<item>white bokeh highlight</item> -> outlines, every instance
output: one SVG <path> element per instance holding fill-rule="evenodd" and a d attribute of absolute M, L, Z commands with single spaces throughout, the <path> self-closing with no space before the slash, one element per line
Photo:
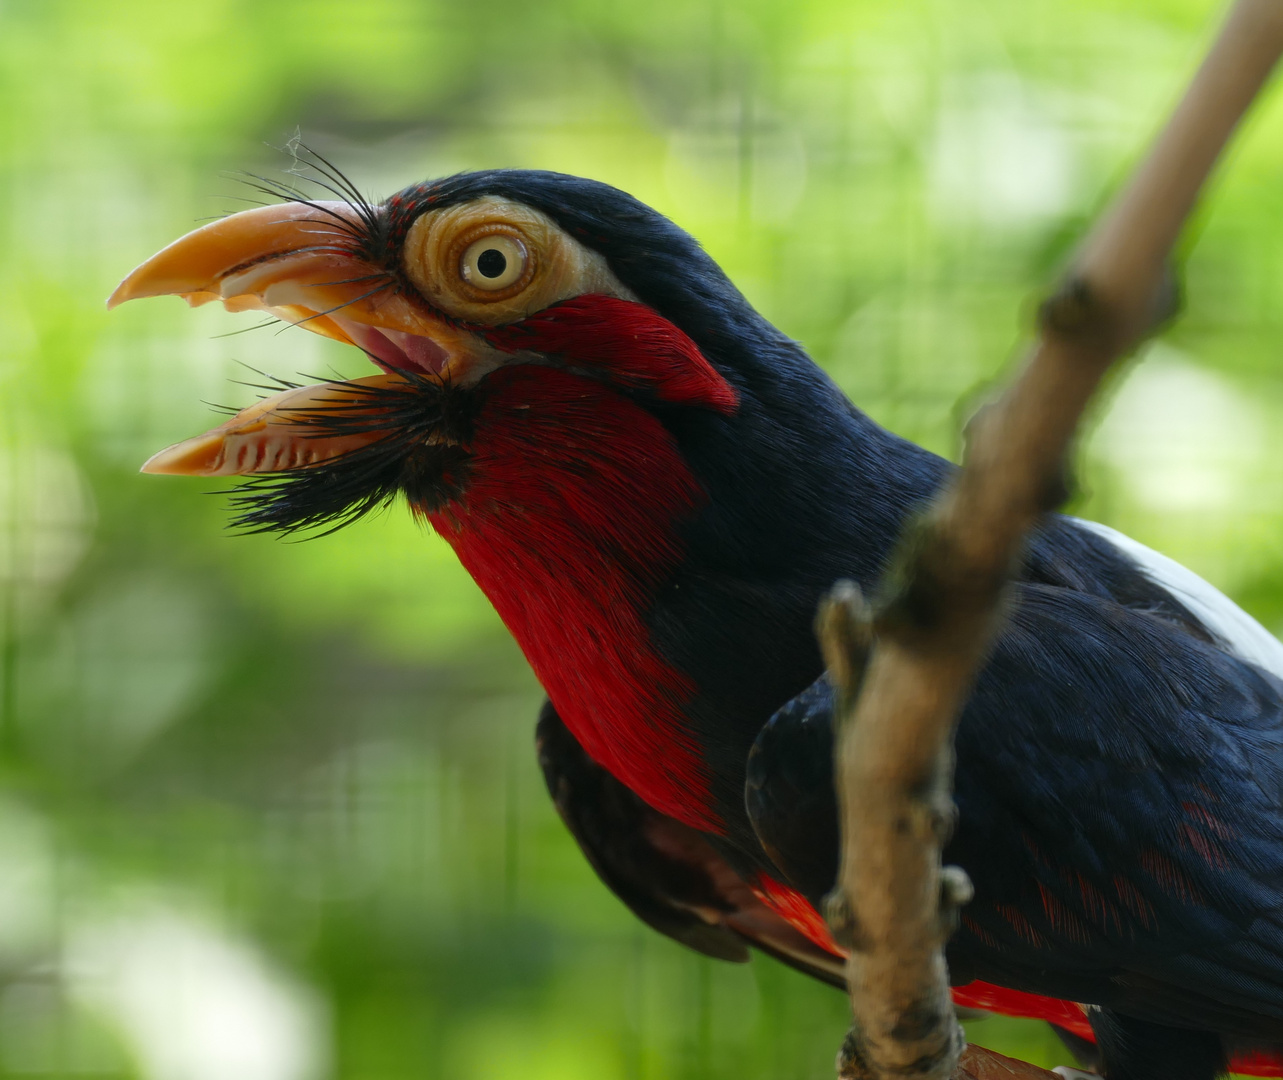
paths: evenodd
<path fill-rule="evenodd" d="M 1199 365 L 1191 358 L 1167 345 L 1156 344 L 1132 372 L 1114 398 L 1093 440 L 1092 454 L 1118 472 L 1129 494 L 1142 507 L 1160 513 L 1215 513 L 1240 505 L 1252 494 L 1257 475 L 1267 460 L 1267 427 L 1262 409 L 1225 377 Z"/>
<path fill-rule="evenodd" d="M 328 1033 L 324 1010 L 312 993 L 274 966 L 251 944 L 211 921 L 156 902 L 129 913 L 84 925 L 70 934 L 64 968 L 74 997 L 116 1029 L 132 1051 L 146 1080 L 322 1080 L 328 1073 Z"/>

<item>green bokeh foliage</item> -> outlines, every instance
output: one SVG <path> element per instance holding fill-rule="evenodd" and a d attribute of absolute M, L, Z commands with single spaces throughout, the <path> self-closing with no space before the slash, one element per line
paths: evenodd
<path fill-rule="evenodd" d="M 1143 144 L 1196 62 L 1217 12 L 1194 0 L 800 0 L 490 3 L 449 0 L 211 0 L 187 6 L 165 0 L 0 0 L 0 1050 L 0 1075 L 242 1079 L 798 1080 L 826 1077 L 845 1022 L 845 1000 L 766 959 L 741 968 L 704 961 L 640 927 L 596 880 L 549 809 L 529 744 L 540 691 L 496 617 L 445 547 L 398 510 L 306 544 L 227 535 L 225 508 L 206 483 L 139 477 L 136 466 L 155 449 L 211 425 L 207 401 L 248 403 L 245 363 L 277 375 L 367 372 L 362 358 L 302 331 L 230 333 L 252 319 L 160 299 L 106 314 L 102 299 L 133 264 L 201 219 L 245 205 L 236 170 L 280 174 L 295 129 L 375 195 L 462 167 L 535 166 L 591 175 L 633 191 L 695 233 L 763 312 L 805 344 L 874 418 L 948 455 L 955 452 L 960 418 L 1013 354 L 1034 297 Z M 1122 528 L 1201 571 L 1274 629 L 1283 623 L 1280 323 L 1283 309 L 1282 116 L 1272 93 L 1250 121 L 1196 226 L 1185 317 L 1111 392 L 1118 407 L 1084 445 L 1076 510 Z M 1041 1025 L 991 1019 L 972 1026 L 974 1039 L 1046 1064 L 1067 1060 Z M 232 1004 L 255 995 L 258 1028 L 238 1027 Z"/>

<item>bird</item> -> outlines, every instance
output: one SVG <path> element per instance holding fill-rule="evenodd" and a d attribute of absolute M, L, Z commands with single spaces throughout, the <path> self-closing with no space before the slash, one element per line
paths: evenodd
<path fill-rule="evenodd" d="M 120 283 L 108 305 L 162 294 L 264 313 L 364 351 L 378 373 L 348 381 L 290 384 L 208 432 L 160 451 L 142 467 L 151 474 L 247 477 L 232 497 L 236 524 L 253 531 L 325 533 L 400 499 L 452 547 L 517 641 L 547 696 L 535 728 L 538 755 L 554 805 L 601 880 L 646 924 L 707 956 L 743 962 L 754 948 L 840 987 L 845 957 L 819 912 L 836 876 L 839 839 L 832 767 L 834 696 L 812 628 L 818 602 L 839 579 L 874 595 L 898 536 L 955 472 L 955 465 L 880 426 L 858 409 L 800 346 L 760 315 L 690 233 L 630 194 L 598 181 L 543 170 L 479 170 L 418 182 L 376 203 L 318 154 L 312 159 L 323 199 L 259 178 L 273 201 L 203 225 L 146 260 Z M 975 885 L 946 951 L 956 1005 L 1046 1019 L 1108 1080 L 1206 1080 L 1227 1069 L 1283 1075 L 1283 645 L 1221 593 L 1179 564 L 1102 525 L 1052 513 L 1031 534 L 1011 590 L 1010 612 L 956 726 L 956 827 L 944 853 Z"/>

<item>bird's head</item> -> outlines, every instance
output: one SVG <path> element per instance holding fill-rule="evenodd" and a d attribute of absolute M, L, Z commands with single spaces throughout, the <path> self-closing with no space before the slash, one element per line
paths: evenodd
<path fill-rule="evenodd" d="M 339 202 L 292 201 L 238 213 L 192 232 L 145 262 L 122 282 L 111 302 L 164 294 L 261 312 L 362 349 L 381 373 L 348 382 L 293 387 L 150 459 L 146 472 L 250 476 L 238 497 L 241 523 L 264 531 L 337 526 L 401 494 L 453 548 L 517 639 L 562 717 L 591 756 L 658 808 L 696 827 L 718 829 L 743 814 L 742 767 L 748 745 L 767 715 L 817 676 L 821 662 L 809 628 L 817 596 L 837 577 L 871 578 L 906 503 L 928 484 L 931 472 L 868 425 L 798 347 L 761 318 L 689 235 L 635 198 L 601 183 L 546 172 L 499 171 L 465 174 L 412 186 L 375 205 L 346 188 Z M 851 543 L 854 507 L 861 516 L 860 543 Z"/>
<path fill-rule="evenodd" d="M 546 172 L 504 170 L 460 175 L 415 185 L 375 205 L 348 188 L 342 201 L 297 200 L 236 213 L 189 233 L 144 262 L 117 289 L 108 303 L 175 293 L 194 306 L 220 300 L 229 311 L 259 311 L 363 350 L 382 373 L 354 381 L 293 387 L 254 405 L 213 430 L 162 451 L 143 466 L 152 473 L 256 476 L 241 499 L 242 521 L 254 527 L 287 530 L 351 519 L 403 490 L 414 506 L 432 507 L 454 492 L 467 461 L 477 398 L 496 374 L 531 365 L 571 372 L 606 385 L 644 407 L 682 407 L 730 416 L 740 404 L 733 354 L 753 332 L 772 332 L 689 235 L 633 197 L 599 182 Z"/>

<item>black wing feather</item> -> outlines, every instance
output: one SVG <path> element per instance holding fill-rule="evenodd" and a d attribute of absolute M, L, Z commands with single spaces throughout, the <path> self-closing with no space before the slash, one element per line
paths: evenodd
<path fill-rule="evenodd" d="M 743 880 L 700 833 L 654 810 L 600 766 L 591 760 L 548 702 L 544 704 L 537 727 L 536 744 L 548 788 L 560 815 L 602 881 L 646 924 L 687 946 L 714 958 L 738 962 L 748 961 L 750 945 L 807 974 L 839 987 L 844 985 L 843 960 L 820 949 L 762 903 Z"/>
<path fill-rule="evenodd" d="M 968 869 L 977 891 L 948 950 L 955 982 L 974 978 L 1047 995 L 1103 1005 L 1150 1022 L 1274 1041 L 1283 1031 L 1283 682 L 1192 634 L 1165 614 L 1129 609 L 1109 599 L 1042 584 L 1018 584 L 1012 617 L 961 719 L 957 739 L 959 825 L 944 857 Z M 776 714 L 761 732 L 750 759 L 746 804 L 763 848 L 813 902 L 827 888 L 837 868 L 836 803 L 832 788 L 832 692 L 823 679 Z"/>
<path fill-rule="evenodd" d="M 840 841 L 833 778 L 832 688 L 824 675 L 817 682 L 777 711 L 760 732 L 748 756 L 745 797 L 749 819 L 766 853 L 791 884 L 820 911 L 823 898 L 835 882 Z"/>

